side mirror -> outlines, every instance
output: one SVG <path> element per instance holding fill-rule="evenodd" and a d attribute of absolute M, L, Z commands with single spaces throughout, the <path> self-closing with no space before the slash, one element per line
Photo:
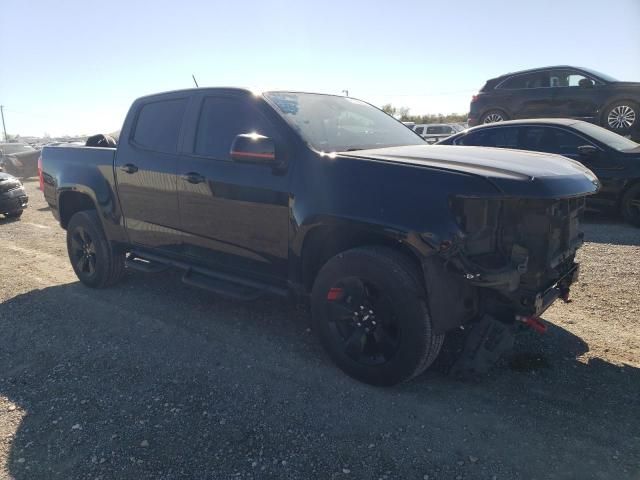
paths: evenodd
<path fill-rule="evenodd" d="M 230 154 L 232 160 L 239 162 L 265 164 L 274 165 L 277 163 L 276 158 L 275 145 L 273 139 L 256 133 L 238 134 L 232 143 Z"/>
<path fill-rule="evenodd" d="M 592 145 L 583 145 L 576 148 L 581 156 L 586 158 L 593 157 L 599 152 L 598 148 Z"/>

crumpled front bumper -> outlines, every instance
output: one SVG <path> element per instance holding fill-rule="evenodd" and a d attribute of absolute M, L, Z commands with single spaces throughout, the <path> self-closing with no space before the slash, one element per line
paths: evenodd
<path fill-rule="evenodd" d="M 23 187 L 19 187 L 0 194 L 0 213 L 9 213 L 21 210 L 27 207 L 28 203 L 28 197 Z"/>

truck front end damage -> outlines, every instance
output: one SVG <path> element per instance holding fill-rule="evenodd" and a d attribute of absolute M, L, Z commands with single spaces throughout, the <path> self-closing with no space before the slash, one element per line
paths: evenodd
<path fill-rule="evenodd" d="M 579 266 L 575 261 L 576 250 L 583 244 L 583 234 L 580 230 L 580 219 L 585 207 L 585 195 L 559 199 L 529 198 L 475 198 L 460 196 L 453 197 L 450 205 L 460 232 L 455 237 L 440 244 L 437 259 L 425 267 L 425 272 L 433 268 L 433 262 L 441 263 L 452 283 L 443 286 L 441 278 L 437 287 L 427 278 L 427 287 L 445 290 L 454 289 L 467 307 L 447 312 L 455 314 L 448 319 L 451 337 L 459 337 L 452 348 L 457 349 L 454 371 L 486 371 L 506 349 L 511 348 L 516 330 L 524 324 L 542 332 L 544 324 L 539 318 L 558 298 L 568 301 L 571 286 L 578 278 Z"/>

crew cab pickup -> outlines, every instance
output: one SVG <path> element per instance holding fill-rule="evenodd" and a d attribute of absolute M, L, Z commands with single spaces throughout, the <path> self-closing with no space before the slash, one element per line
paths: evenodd
<path fill-rule="evenodd" d="M 41 163 L 45 198 L 66 232 L 70 261 L 81 283 L 97 288 L 116 284 L 126 268 L 154 272 L 171 267 L 183 270 L 184 282 L 239 299 L 252 299 L 266 293 L 309 299 L 314 328 L 332 360 L 351 376 L 371 384 L 392 385 L 418 375 L 435 361 L 448 334 L 468 333 L 454 365 L 471 370 L 494 359 L 511 342 L 514 331 L 525 324 L 540 326 L 539 316 L 558 298 L 567 298 L 578 267 L 573 258 L 583 239 L 579 224 L 586 196 L 597 192 L 599 182 L 585 166 L 555 155 L 473 147 L 431 146 L 397 120 L 365 102 L 346 97 L 294 92 L 253 93 L 242 89 L 202 88 L 153 95 L 135 100 L 126 118 L 117 148 L 45 147 Z"/>

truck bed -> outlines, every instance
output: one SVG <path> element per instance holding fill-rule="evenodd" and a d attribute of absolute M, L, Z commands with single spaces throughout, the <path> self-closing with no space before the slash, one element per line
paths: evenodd
<path fill-rule="evenodd" d="M 113 169 L 116 148 L 78 147 L 56 146 L 46 146 L 42 152 L 42 162 L 45 198 L 52 208 L 57 209 L 58 188 L 64 190 L 66 183 L 70 185 L 95 185 L 104 184 L 105 180 L 111 185 L 115 185 Z M 60 182 L 60 173 L 65 171 L 64 184 Z M 101 181 L 95 183 L 96 178 Z"/>

